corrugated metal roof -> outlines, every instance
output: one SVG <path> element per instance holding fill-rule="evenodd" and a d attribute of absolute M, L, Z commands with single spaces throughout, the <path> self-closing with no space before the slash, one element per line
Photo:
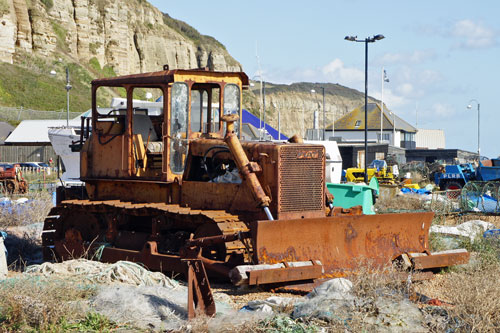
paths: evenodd
<path fill-rule="evenodd" d="M 335 130 L 365 130 L 364 115 L 364 104 L 335 121 Z M 417 132 L 416 128 L 411 125 L 396 115 L 392 113 L 384 107 L 382 124 L 383 130 L 393 130 L 393 119 L 395 120 L 396 126 L 396 130 L 408 132 Z M 380 123 L 381 109 L 379 105 L 375 103 L 368 103 L 367 107 L 368 113 L 368 130 L 380 130 Z M 332 125 L 331 123 L 327 128 L 327 130 L 332 130 Z"/>
<path fill-rule="evenodd" d="M 5 141 L 5 143 L 49 143 L 50 141 L 48 137 L 48 127 L 54 127 L 65 126 L 67 122 L 64 120 L 57 119 L 59 120 L 23 120 L 14 130 Z M 70 120 L 69 125 L 72 126 L 81 126 L 81 121 L 79 117 Z"/>

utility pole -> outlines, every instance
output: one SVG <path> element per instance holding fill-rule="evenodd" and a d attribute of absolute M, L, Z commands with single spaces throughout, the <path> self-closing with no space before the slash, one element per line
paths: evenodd
<path fill-rule="evenodd" d="M 69 68 L 67 66 L 66 68 L 66 84 L 65 88 L 67 92 L 67 127 L 69 127 L 69 120 L 70 108 L 69 93 L 72 87 L 70 84 L 69 72 Z"/>
<path fill-rule="evenodd" d="M 389 80 L 386 74 L 384 67 L 382 67 L 382 80 L 381 99 L 381 107 L 380 126 L 380 140 L 378 141 L 382 142 L 383 138 L 383 124 L 384 104 L 384 82 L 389 82 Z"/>
<path fill-rule="evenodd" d="M 263 135 L 264 140 L 266 137 L 266 104 L 265 95 L 266 97 L 265 88 L 265 81 L 261 82 L 263 83 L 263 128 L 264 126 Z"/>
<path fill-rule="evenodd" d="M 367 162 L 368 148 L 367 140 L 368 142 L 368 117 L 367 115 L 368 109 L 367 105 L 368 99 L 368 43 L 373 43 L 378 40 L 386 38 L 380 34 L 379 34 L 372 37 L 368 37 L 364 39 L 357 39 L 357 36 L 346 36 L 344 39 L 348 41 L 356 42 L 365 43 L 365 106 L 364 123 L 365 121 L 364 128 L 364 147 L 365 151 L 364 162 L 364 180 L 367 185 L 368 183 L 368 177 L 367 172 L 368 166 Z"/>
<path fill-rule="evenodd" d="M 325 104 L 325 87 L 321 87 L 323 96 L 323 141 L 327 140 L 326 139 L 326 121 Z"/>

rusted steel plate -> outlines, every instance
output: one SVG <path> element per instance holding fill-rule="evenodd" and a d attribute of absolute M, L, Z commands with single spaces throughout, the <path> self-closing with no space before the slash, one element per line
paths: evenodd
<path fill-rule="evenodd" d="M 296 261 L 319 260 L 324 265 L 326 273 L 357 268 L 365 259 L 374 264 L 385 264 L 404 253 L 413 252 L 425 252 L 428 248 L 428 232 L 434 213 L 430 212 L 423 213 L 385 214 L 353 216 L 344 216 L 304 219 L 268 221 L 257 221 L 255 229 L 255 255 L 258 262 L 271 264 L 286 261 Z"/>
<path fill-rule="evenodd" d="M 151 270 L 167 272 L 168 271 L 172 271 L 183 274 L 186 274 L 186 264 L 182 262 L 179 256 L 161 254 L 142 251 L 137 251 L 115 248 L 105 247 L 102 253 L 101 261 L 111 263 L 116 262 L 120 260 L 124 260 L 141 263 L 146 267 Z"/>
<path fill-rule="evenodd" d="M 249 271 L 249 285 L 257 285 L 293 281 L 310 280 L 318 278 L 322 275 L 322 271 L 323 267 L 320 265 L 314 265 L 310 266 L 294 267 L 272 269 Z"/>
<path fill-rule="evenodd" d="M 331 278 L 323 278 L 321 279 L 316 279 L 312 282 L 306 283 L 295 283 L 283 285 L 273 289 L 274 292 L 281 292 L 304 293 L 308 293 L 330 279 Z M 433 279 L 434 273 L 427 271 L 425 272 L 413 272 L 411 275 L 411 281 L 419 281 Z M 395 278 L 399 281 L 404 282 L 408 281 L 408 274 L 404 273 L 399 273 L 395 275 L 391 274 L 387 276 L 387 282 L 393 281 Z M 381 278 L 385 278 L 382 275 Z"/>
<path fill-rule="evenodd" d="M 429 255 L 417 255 L 410 253 L 408 254 L 412 261 L 415 269 L 423 269 L 444 267 L 461 264 L 464 264 L 468 262 L 471 254 L 464 249 L 460 249 L 458 250 L 454 250 L 432 253 Z"/>

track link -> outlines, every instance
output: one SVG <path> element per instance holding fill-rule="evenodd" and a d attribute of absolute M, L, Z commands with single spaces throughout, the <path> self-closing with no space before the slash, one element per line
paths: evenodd
<path fill-rule="evenodd" d="M 116 200 L 99 201 L 83 200 L 69 200 L 61 202 L 57 207 L 52 208 L 45 220 L 42 236 L 42 243 L 44 258 L 46 260 L 52 260 L 56 253 L 55 246 L 57 241 L 63 240 L 65 236 L 63 228 L 64 218 L 75 211 L 102 217 L 106 215 L 115 216 L 126 215 L 150 218 L 152 225 L 155 218 L 160 217 L 179 229 L 186 225 L 186 230 L 192 230 L 197 226 L 202 226 L 212 224 L 216 226 L 221 234 L 228 235 L 249 230 L 248 223 L 244 222 L 240 217 L 223 210 L 199 210 L 181 206 L 177 204 L 153 203 L 135 203 Z M 234 253 L 250 253 L 249 244 L 244 244 L 240 241 L 226 243 L 226 249 L 228 257 Z M 101 230 L 102 234 L 109 232 L 108 228 L 104 228 L 107 230 Z M 154 240 L 154 233 L 150 237 Z"/>

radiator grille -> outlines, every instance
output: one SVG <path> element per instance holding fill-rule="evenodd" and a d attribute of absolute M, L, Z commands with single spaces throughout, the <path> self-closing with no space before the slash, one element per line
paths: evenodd
<path fill-rule="evenodd" d="M 279 180 L 279 194 L 280 212 L 289 212 L 312 211 L 323 210 L 324 197 L 324 151 L 323 147 L 300 146 L 285 146 L 280 149 Z"/>

